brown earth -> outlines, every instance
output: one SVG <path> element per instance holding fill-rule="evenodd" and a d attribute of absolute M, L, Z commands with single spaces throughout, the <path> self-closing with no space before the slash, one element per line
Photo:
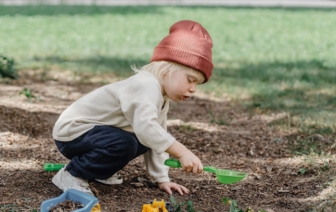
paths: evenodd
<path fill-rule="evenodd" d="M 330 183 L 335 169 L 323 170 L 323 164 L 329 163 L 329 167 L 335 166 L 332 159 L 317 159 L 312 163 L 307 163 L 304 157 L 293 156 L 290 150 L 302 135 L 281 129 L 272 123 L 281 120 L 288 120 L 287 113 L 267 114 L 258 111 L 248 112 L 240 105 L 227 99 L 218 99 L 199 93 L 189 101 L 178 103 L 172 103 L 169 115 L 169 131 L 180 141 L 200 157 L 204 165 L 210 165 L 218 168 L 235 170 L 248 173 L 248 177 L 236 184 L 226 185 L 220 184 L 212 174 L 204 173 L 199 175 L 187 174 L 178 169 L 171 169 L 170 174 L 172 181 L 179 183 L 190 189 L 192 194 L 181 196 L 176 193 L 172 194 L 178 202 L 192 201 L 195 211 L 229 211 L 230 207 L 223 203 L 222 198 L 227 197 L 237 201 L 239 207 L 245 210 L 249 207 L 255 211 L 261 210 L 282 212 L 293 211 L 311 211 L 325 208 L 329 202 L 325 200 L 332 189 Z M 53 124 L 64 109 L 75 100 L 86 93 L 102 85 L 100 82 L 115 81 L 114 76 L 76 76 L 69 72 L 58 73 L 33 71 L 21 71 L 19 80 L 1 80 L 0 86 L 0 211 L 29 211 L 38 210 L 42 201 L 59 196 L 62 192 L 52 184 L 51 179 L 56 172 L 45 172 L 42 167 L 44 163 L 67 163 L 67 159 L 60 154 L 53 142 L 51 135 Z M 89 184 L 97 197 L 103 211 L 141 211 L 143 205 L 154 199 L 171 201 L 170 196 L 149 181 L 141 156 L 133 161 L 121 171 L 125 182 L 120 185 L 108 186 L 93 182 Z M 310 135 L 322 145 L 331 144 L 331 139 L 318 135 Z M 28 87 L 34 96 L 29 99 L 19 92 Z"/>

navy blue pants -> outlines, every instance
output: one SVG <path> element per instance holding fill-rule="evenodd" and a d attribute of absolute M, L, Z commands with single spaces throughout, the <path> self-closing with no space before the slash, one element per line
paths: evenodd
<path fill-rule="evenodd" d="M 107 179 L 127 165 L 130 161 L 149 150 L 149 148 L 141 144 L 134 133 L 132 133 L 116 128 L 109 126 L 95 126 L 94 128 L 70 142 L 62 142 L 55 140 L 56 145 L 61 153 L 66 157 L 72 161 L 66 166 L 66 170 L 70 172 L 74 176 L 83 178 L 88 180 L 101 179 Z"/>

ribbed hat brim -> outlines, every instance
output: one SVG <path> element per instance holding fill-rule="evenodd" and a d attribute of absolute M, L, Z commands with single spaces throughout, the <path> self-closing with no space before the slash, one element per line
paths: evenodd
<path fill-rule="evenodd" d="M 211 76 L 213 66 L 212 62 L 202 55 L 194 52 L 185 51 L 185 50 L 179 48 L 175 48 L 171 46 L 160 45 L 156 47 L 155 47 L 154 51 L 153 56 L 151 59 L 151 62 L 156 61 L 169 61 L 174 62 L 190 67 L 203 73 L 205 78 L 205 82 L 207 82 Z"/>

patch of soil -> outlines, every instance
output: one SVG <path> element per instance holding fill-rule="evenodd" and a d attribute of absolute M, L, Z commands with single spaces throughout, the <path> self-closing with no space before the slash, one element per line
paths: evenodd
<path fill-rule="evenodd" d="M 48 212 L 70 212 L 75 210 L 80 209 L 84 207 L 84 205 L 79 202 L 77 202 L 70 200 L 66 200 L 62 202 L 61 202 L 56 205 L 51 207 Z"/>
<path fill-rule="evenodd" d="M 321 174 L 318 166 L 303 167 L 303 159 L 292 155 L 288 144 L 297 138 L 295 134 L 290 134 L 270 125 L 274 121 L 286 118 L 285 114 L 249 114 L 240 105 L 233 102 L 217 99 L 202 94 L 198 94 L 188 101 L 179 103 L 172 103 L 169 115 L 168 129 L 177 139 L 184 144 L 200 157 L 204 165 L 209 165 L 224 169 L 229 169 L 248 173 L 248 177 L 236 184 L 226 185 L 220 184 L 213 174 L 205 173 L 198 175 L 188 174 L 178 169 L 171 169 L 170 174 L 173 181 L 183 185 L 190 189 L 191 193 L 183 196 L 172 194 L 178 202 L 192 201 L 196 211 L 229 211 L 229 207 L 222 202 L 222 197 L 228 197 L 236 200 L 239 206 L 245 209 L 249 206 L 256 211 L 261 210 L 282 212 L 293 211 L 306 211 L 320 204 L 330 188 L 326 183 L 330 182 L 334 168 Z M 51 134 L 53 125 L 62 111 L 79 97 L 102 84 L 94 82 L 69 81 L 66 76 L 58 77 L 49 73 L 48 77 L 41 79 L 38 74 L 31 71 L 23 71 L 19 80 L 15 81 L 0 81 L 0 194 L 0 211 L 26 211 L 39 210 L 42 201 L 59 196 L 62 192 L 52 184 L 51 179 L 56 172 L 44 172 L 43 163 L 66 163 L 69 161 L 61 155 L 54 144 Z M 171 196 L 158 189 L 156 185 L 150 182 L 143 161 L 143 157 L 139 157 L 126 166 L 121 172 L 124 180 L 123 184 L 108 186 L 95 182 L 90 182 L 90 187 L 98 199 L 103 211 L 140 211 L 143 205 L 155 199 L 169 201 Z M 29 102 L 26 97 L 19 94 L 25 87 L 30 89 L 35 96 L 39 96 L 40 101 L 36 100 Z M 306 171 L 303 175 L 299 171 L 302 166 Z M 334 166 L 333 161 L 329 161 L 330 167 Z"/>

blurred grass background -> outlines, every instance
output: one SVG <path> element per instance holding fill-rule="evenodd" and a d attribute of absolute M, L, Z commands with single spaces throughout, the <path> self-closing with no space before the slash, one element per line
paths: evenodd
<path fill-rule="evenodd" d="M 140 66 L 149 62 L 153 49 L 162 38 L 167 35 L 170 25 L 182 19 L 191 19 L 199 22 L 206 27 L 212 36 L 214 44 L 213 57 L 215 68 L 210 82 L 198 88 L 203 92 L 237 101 L 253 112 L 257 110 L 262 113 L 287 112 L 292 117 L 291 126 L 307 133 L 319 133 L 331 135 L 335 133 L 336 106 L 336 29 L 335 25 L 336 9 L 243 8 L 225 7 L 174 7 L 152 6 L 123 7 L 101 6 L 41 6 L 0 6 L 0 53 L 14 59 L 19 69 L 71 70 L 75 72 L 112 73 L 120 77 L 127 77 L 133 73 L 129 66 L 133 64 Z"/>

